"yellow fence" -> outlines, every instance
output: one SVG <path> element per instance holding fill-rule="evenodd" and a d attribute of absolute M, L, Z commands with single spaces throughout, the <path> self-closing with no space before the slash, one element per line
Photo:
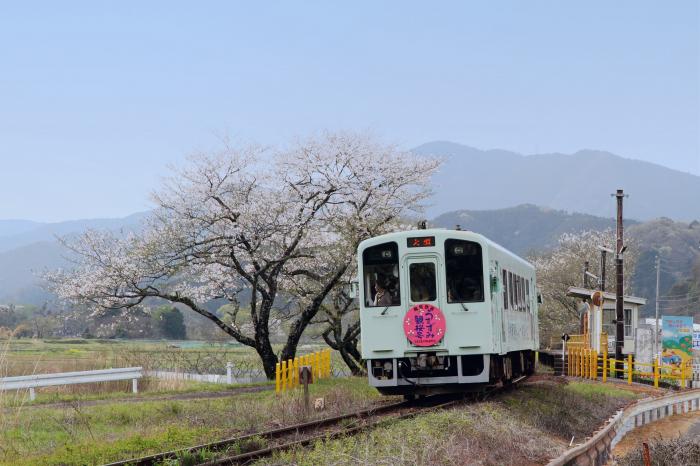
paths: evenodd
<path fill-rule="evenodd" d="M 570 335 L 570 339 L 567 343 L 567 348 L 586 349 L 591 349 L 590 339 L 590 335 L 586 333 L 587 334 Z M 601 332 L 600 339 L 600 348 L 597 350 L 602 353 L 607 351 L 608 337 L 607 332 Z"/>
<path fill-rule="evenodd" d="M 326 349 L 310 354 L 296 357 L 293 359 L 286 360 L 276 364 L 276 393 L 299 386 L 300 382 L 299 377 L 299 369 L 304 366 L 310 366 L 312 370 L 313 378 L 318 379 L 330 377 L 331 373 L 331 349 Z"/>
<path fill-rule="evenodd" d="M 624 360 L 617 360 L 608 357 L 607 351 L 600 353 L 592 349 L 572 347 L 568 349 L 567 354 L 568 359 L 567 372 L 568 376 L 581 377 L 594 380 L 600 379 L 605 383 L 608 377 L 614 378 L 617 373 L 622 373 L 628 384 L 632 383 L 635 376 L 638 381 L 653 383 L 655 387 L 659 387 L 659 380 L 673 381 L 677 380 L 680 388 L 686 388 L 687 381 L 692 379 L 692 366 L 690 361 L 679 366 L 658 364 L 656 360 L 652 364 L 633 362 L 631 354 Z M 621 369 L 616 368 L 616 363 L 620 363 Z M 635 366 L 642 368 L 635 371 Z"/>

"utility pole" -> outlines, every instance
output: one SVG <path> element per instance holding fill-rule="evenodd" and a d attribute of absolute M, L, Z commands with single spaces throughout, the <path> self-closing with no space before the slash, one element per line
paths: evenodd
<path fill-rule="evenodd" d="M 601 262 L 600 267 L 601 271 L 600 284 L 600 291 L 605 291 L 606 281 L 606 255 L 607 251 L 605 249 L 601 249 Z"/>
<path fill-rule="evenodd" d="M 659 336 L 659 297 L 660 275 L 660 257 L 661 256 L 657 255 L 656 260 L 656 290 L 655 297 L 656 295 L 655 316 L 655 326 L 654 347 L 654 351 L 655 353 L 654 357 L 658 359 L 659 355 L 659 344 L 658 340 Z"/>
<path fill-rule="evenodd" d="M 622 353 L 624 342 L 624 313 L 623 272 L 623 262 L 622 255 L 624 251 L 623 232 L 623 202 L 624 194 L 622 189 L 618 189 L 614 195 L 617 201 L 617 229 L 616 256 L 616 339 L 615 343 L 616 375 L 619 379 L 623 377 L 623 358 Z"/>

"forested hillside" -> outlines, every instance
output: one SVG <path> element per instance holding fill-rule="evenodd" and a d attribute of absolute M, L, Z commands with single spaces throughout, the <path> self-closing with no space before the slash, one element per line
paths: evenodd
<path fill-rule="evenodd" d="M 454 228 L 458 224 L 463 228 L 481 233 L 514 252 L 525 256 L 555 246 L 558 238 L 564 233 L 573 233 L 589 230 L 604 230 L 615 226 L 614 219 L 544 208 L 532 205 L 521 205 L 513 208 L 480 211 L 464 210 L 449 212 L 435 218 L 432 223 L 439 227 Z M 700 255 L 700 222 L 684 223 L 665 218 L 644 222 L 626 220 L 625 237 L 629 240 L 631 247 L 639 248 L 639 260 L 632 282 L 634 294 L 649 299 L 649 304 L 643 308 L 643 313 L 651 316 L 654 312 L 656 277 L 655 261 L 658 254 L 661 258 L 660 296 L 675 295 L 672 289 L 677 283 L 679 287 L 690 278 L 693 264 Z M 675 302 L 664 302 L 661 307 L 662 311 L 679 313 L 684 310 Z M 597 275 L 598 257 L 590 257 L 591 269 Z M 614 278 L 608 273 L 609 287 Z M 691 301 L 688 305 L 700 308 L 698 304 Z M 581 267 L 586 259 L 581 257 Z"/>

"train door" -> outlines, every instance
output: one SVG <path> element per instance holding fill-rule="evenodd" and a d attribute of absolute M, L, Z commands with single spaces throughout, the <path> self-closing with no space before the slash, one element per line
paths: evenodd
<path fill-rule="evenodd" d="M 407 291 L 409 308 L 417 304 L 430 304 L 444 310 L 444 305 L 445 298 L 441 292 L 442 287 L 437 283 L 443 283 L 442 264 L 436 255 L 427 255 L 411 256 L 406 259 L 405 268 L 408 287 Z M 444 348 L 446 345 L 445 341 L 447 334 L 439 343 L 430 347 L 433 349 Z"/>
<path fill-rule="evenodd" d="M 422 303 L 429 303 L 439 308 L 443 308 L 444 297 L 441 297 L 440 288 L 437 283 L 441 283 L 441 270 L 439 260 L 434 256 L 415 256 L 407 259 L 405 268 L 407 275 L 408 291 L 407 289 L 409 307 Z M 438 346 L 440 347 L 444 346 L 444 339 Z"/>

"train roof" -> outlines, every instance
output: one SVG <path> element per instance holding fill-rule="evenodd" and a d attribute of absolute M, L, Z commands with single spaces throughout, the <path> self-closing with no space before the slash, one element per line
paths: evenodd
<path fill-rule="evenodd" d="M 400 231 L 377 236 L 365 240 L 360 243 L 358 249 L 361 250 L 367 247 L 393 240 L 396 241 L 413 236 L 448 236 L 455 239 L 474 240 L 491 248 L 499 250 L 517 260 L 526 266 L 534 268 L 532 264 L 506 248 L 483 235 L 469 230 L 454 230 L 442 228 L 432 228 L 428 229 L 419 229 Z"/>

